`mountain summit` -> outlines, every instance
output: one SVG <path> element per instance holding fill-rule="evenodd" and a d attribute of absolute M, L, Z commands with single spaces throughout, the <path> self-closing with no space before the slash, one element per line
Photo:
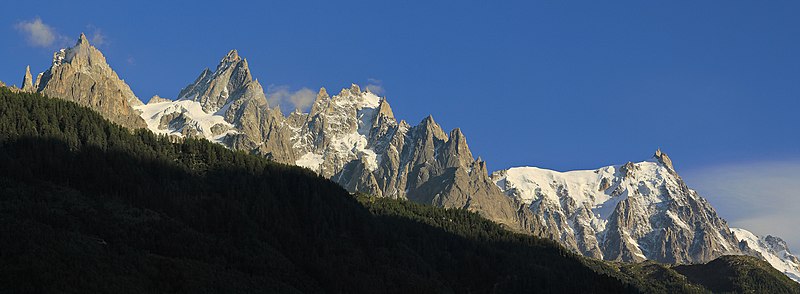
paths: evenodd
<path fill-rule="evenodd" d="M 658 150 L 656 154 L 658 162 L 649 161 L 604 167 L 596 170 L 561 172 L 531 167 L 521 167 L 495 172 L 491 178 L 509 197 L 520 200 L 539 219 L 549 235 L 566 246 L 591 257 L 609 260 L 628 261 L 642 261 L 648 259 L 668 263 L 702 263 L 723 255 L 744 253 L 727 224 L 715 211 L 707 201 L 689 188 L 673 170 L 671 161 L 666 154 Z"/>
<path fill-rule="evenodd" d="M 254 81 L 246 59 L 241 58 L 235 49 L 229 52 L 225 57 L 223 57 L 216 68 L 213 72 L 207 68 L 203 70 L 196 80 L 181 90 L 177 100 L 190 100 L 199 102 L 205 112 L 216 112 L 233 102 L 244 98 L 253 100 L 255 102 L 263 105 L 267 105 L 267 101 L 263 89 L 258 81 Z"/>
<path fill-rule="evenodd" d="M 290 144 L 290 135 L 287 129 L 283 127 L 285 118 L 278 109 L 270 108 L 261 84 L 253 78 L 246 59 L 239 56 L 237 50 L 231 50 L 220 61 L 214 71 L 205 68 L 194 81 L 181 90 L 176 101 L 168 103 L 156 103 L 138 107 L 150 129 L 157 133 L 185 137 L 196 137 L 205 138 L 225 145 L 231 148 L 266 155 L 280 162 L 293 162 L 295 156 Z"/>
<path fill-rule="evenodd" d="M 144 121 L 133 107 L 142 105 L 141 101 L 136 97 L 128 85 L 111 69 L 102 53 L 98 49 L 91 45 L 85 35 L 81 34 L 75 46 L 58 51 L 54 54 L 51 67 L 41 74 L 34 86 L 29 84 L 30 78 L 29 69 L 25 76 L 24 88 L 30 86 L 31 91 L 35 91 L 51 96 L 73 101 L 86 106 L 92 107 L 112 121 L 121 125 L 131 128 L 146 128 Z"/>

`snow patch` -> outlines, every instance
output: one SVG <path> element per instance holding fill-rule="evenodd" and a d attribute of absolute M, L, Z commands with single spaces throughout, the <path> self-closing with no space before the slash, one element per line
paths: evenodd
<path fill-rule="evenodd" d="M 319 170 L 321 164 L 324 162 L 323 155 L 313 153 L 309 152 L 300 157 L 300 159 L 296 160 L 295 164 L 302 167 L 308 168 L 315 171 Z"/>
<path fill-rule="evenodd" d="M 211 113 L 207 113 L 202 109 L 202 105 L 198 102 L 190 100 L 181 100 L 177 101 L 163 102 L 137 106 L 133 107 L 141 112 L 141 116 L 147 124 L 149 130 L 157 134 L 172 135 L 183 137 L 182 130 L 188 127 L 196 129 L 202 137 L 214 142 L 220 143 L 226 135 L 239 133 L 232 129 L 233 125 L 225 121 L 224 117 L 218 114 Z M 165 128 L 160 128 L 162 117 L 176 113 L 183 115 L 187 120 L 177 128 L 171 128 L 168 126 Z M 211 128 L 217 125 L 230 129 L 220 134 L 214 135 Z"/>

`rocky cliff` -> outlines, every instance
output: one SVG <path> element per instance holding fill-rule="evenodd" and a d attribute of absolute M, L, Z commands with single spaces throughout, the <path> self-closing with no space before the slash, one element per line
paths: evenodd
<path fill-rule="evenodd" d="M 93 108 L 115 123 L 131 128 L 145 128 L 146 124 L 134 107 L 142 104 L 124 81 L 120 79 L 107 63 L 102 53 L 89 43 L 85 35 L 81 34 L 75 46 L 58 51 L 54 55 L 51 67 L 38 77 L 35 84 L 31 82 L 31 75 L 27 69 L 23 84 L 23 90 L 40 92 L 47 95 L 72 101 Z"/>
<path fill-rule="evenodd" d="M 25 74 L 23 77 L 22 86 L 21 90 L 25 92 L 33 92 L 37 89 L 34 88 L 34 84 L 32 80 L 32 76 L 30 70 L 30 66 L 27 66 L 26 69 Z"/>
<path fill-rule="evenodd" d="M 290 129 L 294 132 L 293 147 L 298 153 L 296 164 L 307 167 L 341 184 L 350 191 L 359 191 L 385 197 L 404 199 L 443 207 L 462 208 L 474 211 L 516 230 L 520 228 L 514 200 L 504 196 L 490 180 L 484 162 L 474 158 L 467 145 L 466 139 L 458 128 L 446 134 L 430 115 L 415 126 L 396 120 L 388 101 L 368 91 L 363 91 L 355 84 L 344 90 L 330 98 L 325 89 L 321 90 L 309 113 L 294 113 L 290 115 Z"/>
<path fill-rule="evenodd" d="M 285 118 L 278 109 L 270 109 L 263 89 L 259 82 L 253 79 L 246 59 L 239 57 L 237 50 L 231 50 L 219 63 L 214 71 L 205 68 L 194 81 L 181 90 L 176 101 L 163 100 L 138 107 L 149 128 L 155 132 L 182 137 L 199 137 L 222 143 L 234 149 L 265 155 L 279 162 L 294 163 L 295 153 L 289 144 L 290 135 L 284 127 Z"/>

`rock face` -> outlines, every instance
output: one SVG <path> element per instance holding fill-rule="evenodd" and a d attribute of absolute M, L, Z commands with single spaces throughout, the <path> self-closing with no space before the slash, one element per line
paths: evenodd
<path fill-rule="evenodd" d="M 722 255 L 745 253 L 723 219 L 719 217 L 709 203 L 688 187 L 675 171 L 668 156 L 659 150 L 654 156 L 655 160 L 601 168 L 596 170 L 583 171 L 559 172 L 531 167 L 514 168 L 493 173 L 492 179 L 507 195 L 525 204 L 545 230 L 545 235 L 553 237 L 567 247 L 591 257 L 619 261 L 640 261 L 648 259 L 668 263 L 691 263 L 706 262 Z"/>
<path fill-rule="evenodd" d="M 474 159 L 460 130 L 455 128 L 448 136 L 430 115 L 414 127 L 403 121 L 397 122 L 387 100 L 367 91 L 363 91 L 355 84 L 344 90 L 331 98 L 325 89 L 320 90 L 310 112 L 306 114 L 294 113 L 289 116 L 290 127 L 295 134 L 292 138 L 293 148 L 299 152 L 296 164 L 307 167 L 343 185 L 346 189 L 399 199 L 408 199 L 417 202 L 452 208 L 462 208 L 477 212 L 512 229 L 520 229 L 515 203 L 512 199 L 505 197 L 489 179 L 484 161 Z"/>
<path fill-rule="evenodd" d="M 143 105 L 124 81 L 120 79 L 107 63 L 102 53 L 89 43 L 85 36 L 82 34 L 74 47 L 60 50 L 54 54 L 52 66 L 37 79 L 35 91 L 54 97 L 72 101 L 93 108 L 113 122 L 131 128 L 143 128 L 147 126 L 133 106 Z M 24 87 L 35 88 L 31 82 L 29 69 L 26 73 Z"/>
<path fill-rule="evenodd" d="M 32 76 L 30 70 L 30 66 L 28 66 L 27 65 L 25 74 L 23 78 L 22 85 L 22 91 L 25 92 L 34 92 L 35 90 L 34 85 L 32 80 Z"/>
<path fill-rule="evenodd" d="M 181 90 L 176 101 L 169 103 L 152 103 L 136 107 L 140 111 L 149 128 L 155 132 L 180 137 L 194 137 L 205 138 L 225 145 L 231 148 L 264 155 L 283 163 L 295 163 L 295 152 L 291 149 L 289 128 L 284 127 L 285 119 L 279 109 L 270 109 L 262 87 L 258 81 L 253 79 L 246 59 L 239 57 L 237 50 L 231 50 L 219 63 L 214 72 L 207 68 L 190 84 Z"/>

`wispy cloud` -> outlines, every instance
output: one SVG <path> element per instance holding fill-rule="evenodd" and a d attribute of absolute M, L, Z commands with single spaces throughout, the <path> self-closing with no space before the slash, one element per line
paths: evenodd
<path fill-rule="evenodd" d="M 378 95 L 383 95 L 385 91 L 381 80 L 370 78 L 368 79 L 368 85 L 367 83 L 366 89 L 371 92 Z"/>
<path fill-rule="evenodd" d="M 316 99 L 316 93 L 310 89 L 306 88 L 302 88 L 296 91 L 291 91 L 289 87 L 284 85 L 269 85 L 267 92 L 267 96 L 270 106 L 282 105 L 284 106 L 289 105 L 296 109 L 303 111 L 307 110 Z"/>
<path fill-rule="evenodd" d="M 703 196 L 709 200 L 721 216 L 729 221 L 731 226 L 745 228 L 759 235 L 773 235 L 783 238 L 795 252 L 800 252 L 800 231 L 796 226 L 800 221 L 800 160 L 796 160 L 756 162 L 724 165 L 692 170 L 682 173 L 689 186 L 694 188 Z"/>
<path fill-rule="evenodd" d="M 96 46 L 103 46 L 107 44 L 106 34 L 105 36 L 100 29 L 95 29 L 91 37 L 91 43 Z"/>
<path fill-rule="evenodd" d="M 35 19 L 27 21 L 22 21 L 16 24 L 14 28 L 23 34 L 28 44 L 35 47 L 49 47 L 53 45 L 60 45 L 69 39 L 59 34 L 50 26 L 46 24 L 37 16 Z"/>

